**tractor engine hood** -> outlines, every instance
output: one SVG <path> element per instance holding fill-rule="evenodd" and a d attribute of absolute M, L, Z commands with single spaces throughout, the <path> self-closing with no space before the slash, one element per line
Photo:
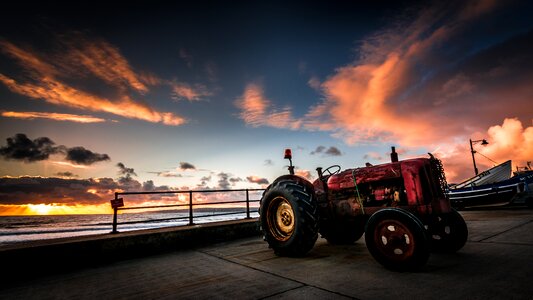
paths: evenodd
<path fill-rule="evenodd" d="M 328 180 L 328 188 L 331 190 L 337 190 L 355 187 L 354 178 L 358 185 L 365 183 L 397 178 L 401 177 L 401 162 L 396 163 L 390 163 L 382 165 L 352 169 L 348 169 L 338 174 L 331 176 Z"/>

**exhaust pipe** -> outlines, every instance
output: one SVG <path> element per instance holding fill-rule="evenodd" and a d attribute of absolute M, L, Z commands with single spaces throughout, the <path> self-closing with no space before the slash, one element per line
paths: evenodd
<path fill-rule="evenodd" d="M 400 161 L 398 159 L 398 153 L 396 153 L 395 148 L 393 145 L 391 148 L 392 150 L 390 155 L 391 159 L 391 161 L 392 163 Z"/>

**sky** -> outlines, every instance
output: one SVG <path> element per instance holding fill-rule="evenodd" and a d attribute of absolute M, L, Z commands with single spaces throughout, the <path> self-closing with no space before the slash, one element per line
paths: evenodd
<path fill-rule="evenodd" d="M 287 173 L 284 148 L 291 148 L 297 173 L 313 181 L 316 177 L 316 168 L 338 164 L 344 169 L 389 162 L 390 146 L 395 146 L 402 159 L 427 156 L 428 151 L 442 159 L 449 182 L 458 182 L 474 175 L 468 140 L 486 139 L 490 144 L 473 143 L 480 171 L 512 158 L 514 168 L 533 160 L 533 4 L 529 1 L 464 1 L 196 1 L 192 4 L 160 1 L 133 1 L 127 4 L 92 1 L 33 3 L 29 0 L 4 5 L 0 17 L 0 215 L 63 213 L 110 213 L 109 201 L 116 191 L 141 191 L 264 188 L 277 177 Z M 133 203 L 169 203 L 177 199 L 169 197 L 130 199 Z"/>

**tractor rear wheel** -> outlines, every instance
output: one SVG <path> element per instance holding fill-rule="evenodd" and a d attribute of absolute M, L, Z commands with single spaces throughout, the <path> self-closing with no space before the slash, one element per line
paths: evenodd
<path fill-rule="evenodd" d="M 430 254 L 429 239 L 425 229 L 421 221 L 411 213 L 402 209 L 389 208 L 378 211 L 372 215 L 367 223 L 365 234 L 365 239 L 367 247 L 374 258 L 386 268 L 397 271 L 414 271 L 422 267 L 427 261 Z"/>
<path fill-rule="evenodd" d="M 462 248 L 466 243 L 468 236 L 468 228 L 463 218 L 456 210 L 452 208 L 452 211 L 448 214 L 437 216 L 428 226 L 429 235 L 431 236 L 431 249 L 436 252 L 453 253 Z"/>
<path fill-rule="evenodd" d="M 314 245 L 318 237 L 318 207 L 314 192 L 311 188 L 300 182 L 291 180 L 281 180 L 272 184 L 265 192 L 261 200 L 260 213 L 260 220 L 265 239 L 278 256 L 301 256 L 307 253 Z"/>
<path fill-rule="evenodd" d="M 359 240 L 364 233 L 366 219 L 363 215 L 354 220 L 340 221 L 341 222 L 328 221 L 321 224 L 319 230 L 323 238 L 325 238 L 330 244 L 337 245 L 347 245 L 352 244 L 356 241 Z"/>

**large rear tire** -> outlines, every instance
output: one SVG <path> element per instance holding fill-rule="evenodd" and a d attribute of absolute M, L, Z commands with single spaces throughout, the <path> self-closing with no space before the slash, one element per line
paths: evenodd
<path fill-rule="evenodd" d="M 280 256 L 302 256 L 309 252 L 314 245 L 318 237 L 318 208 L 313 189 L 303 183 L 293 180 L 281 180 L 272 184 L 265 192 L 261 200 L 260 213 L 261 226 L 266 240 L 271 248 L 273 248 L 276 254 Z"/>
<path fill-rule="evenodd" d="M 374 258 L 386 268 L 397 271 L 415 271 L 424 266 L 428 259 L 430 254 L 430 248 L 429 239 L 425 229 L 421 221 L 411 213 L 402 209 L 386 208 L 375 213 L 370 217 L 365 230 L 365 239 L 367 247 Z"/>
<path fill-rule="evenodd" d="M 450 213 L 436 217 L 428 226 L 429 234 L 431 238 L 431 249 L 436 252 L 453 253 L 461 249 L 466 243 L 468 236 L 468 228 L 463 218 L 453 207 Z"/>

